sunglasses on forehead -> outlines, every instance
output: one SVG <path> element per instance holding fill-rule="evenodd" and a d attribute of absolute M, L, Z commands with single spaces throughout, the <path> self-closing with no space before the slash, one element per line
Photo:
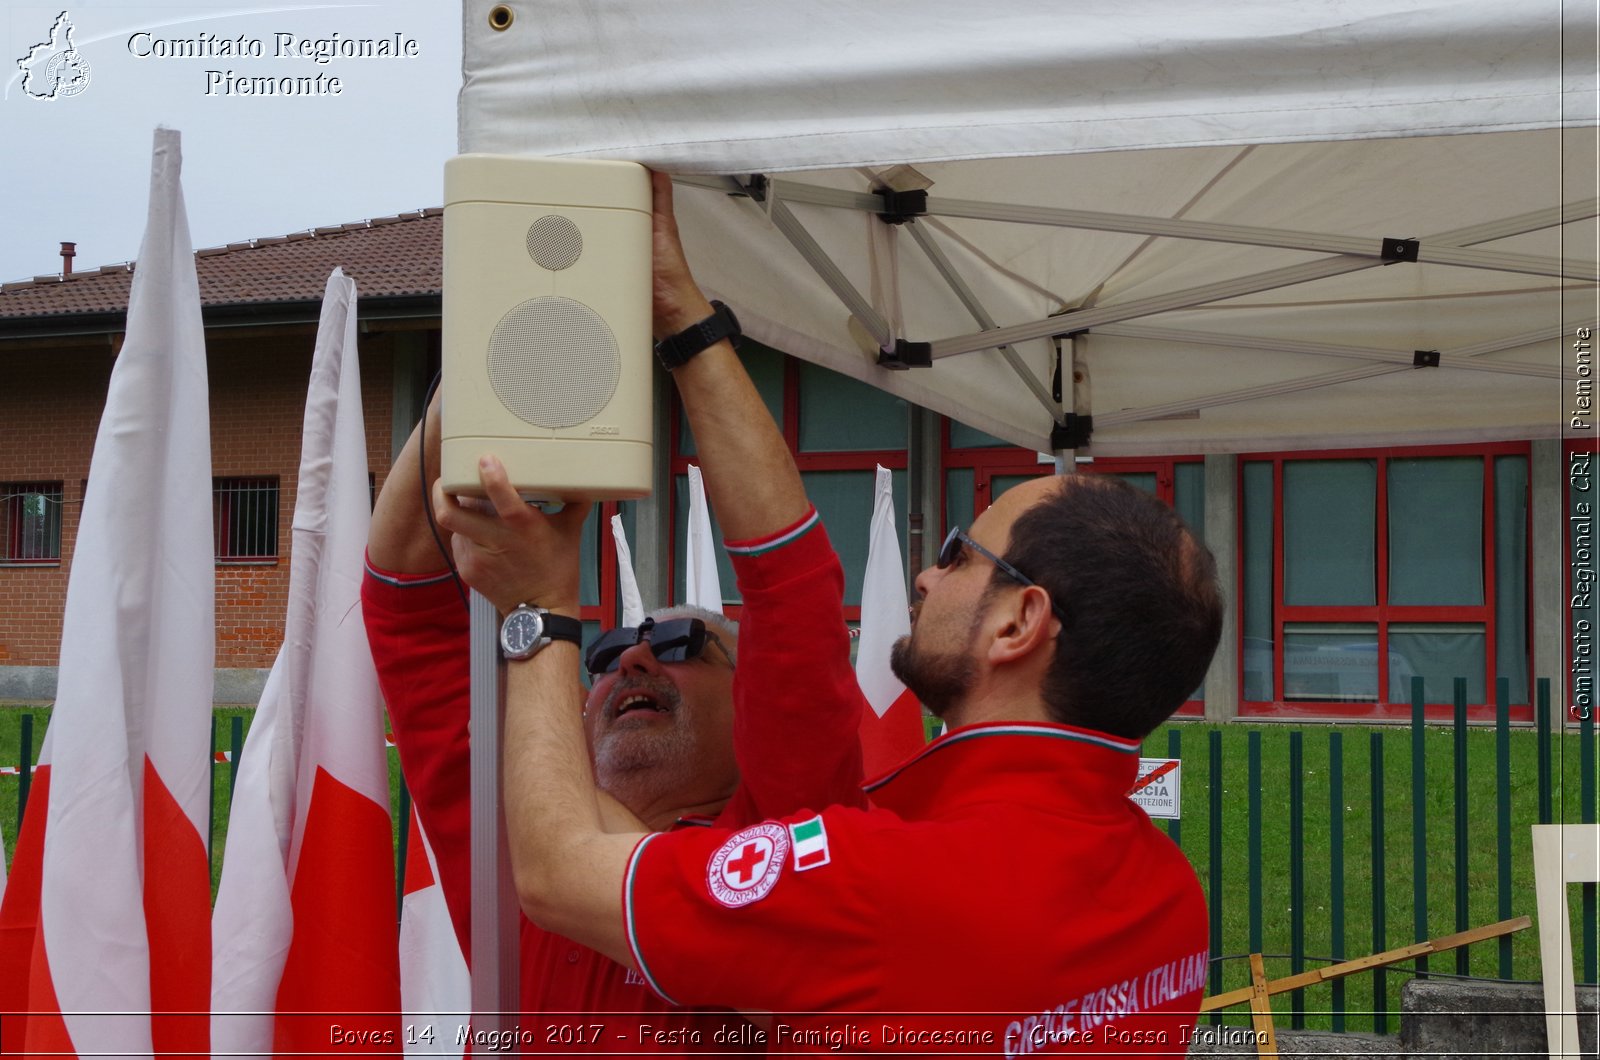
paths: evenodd
<path fill-rule="evenodd" d="M 638 627 L 619 627 L 601 634 L 588 648 L 585 659 L 587 669 L 593 677 L 617 670 L 622 655 L 633 646 L 642 642 L 647 643 L 656 660 L 665 663 L 685 662 L 701 657 L 713 644 L 732 668 L 735 664 L 734 658 L 717 634 L 706 627 L 703 620 L 695 618 L 677 618 L 658 621 L 647 617 Z"/>
<path fill-rule="evenodd" d="M 1011 564 L 975 541 L 958 526 L 953 526 L 940 548 L 935 565 L 942 570 L 956 562 L 964 545 L 990 561 L 1006 575 L 1026 587 L 1042 587 Z M 1051 597 L 1051 607 L 1058 618 L 1066 623 L 1066 616 Z"/>

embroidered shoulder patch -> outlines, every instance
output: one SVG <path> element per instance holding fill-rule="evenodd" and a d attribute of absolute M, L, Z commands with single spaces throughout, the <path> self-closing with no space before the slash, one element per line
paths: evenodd
<path fill-rule="evenodd" d="M 707 871 L 708 888 L 713 898 L 729 908 L 738 908 L 766 897 L 776 883 L 789 853 L 790 843 L 788 829 L 781 824 L 763 823 L 745 829 L 733 835 L 723 843 L 711 857 Z"/>
<path fill-rule="evenodd" d="M 821 867 L 830 863 L 831 857 L 827 834 L 822 817 L 818 815 L 808 820 L 789 825 L 789 830 L 793 846 L 795 871 L 803 871 Z"/>

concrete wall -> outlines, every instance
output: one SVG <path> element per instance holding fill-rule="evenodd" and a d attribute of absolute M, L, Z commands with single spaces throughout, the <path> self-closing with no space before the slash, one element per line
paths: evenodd
<path fill-rule="evenodd" d="M 1532 561 L 1530 584 L 1533 598 L 1531 606 L 1532 673 L 1536 677 L 1549 677 L 1552 682 L 1552 713 L 1558 725 L 1566 715 L 1566 602 L 1563 575 L 1567 515 L 1564 500 L 1565 465 L 1558 440 L 1533 441 L 1530 465 L 1532 524 L 1530 542 Z"/>
<path fill-rule="evenodd" d="M 1225 454 L 1215 454 L 1205 457 L 1205 539 L 1216 561 L 1218 578 L 1223 590 L 1225 604 L 1222 631 L 1217 651 L 1204 683 L 1205 713 L 1207 721 L 1223 721 L 1237 717 L 1240 691 L 1239 672 L 1239 634 L 1240 602 L 1237 598 L 1239 581 L 1237 457 Z"/>
<path fill-rule="evenodd" d="M 1549 1056 L 1542 985 L 1448 980 L 1410 980 L 1402 988 L 1399 1045 L 1406 1055 L 1425 1055 L 1444 1060 L 1499 1056 Z M 1580 1048 L 1585 1057 L 1596 1056 L 1596 989 L 1588 986 L 1577 991 Z"/>

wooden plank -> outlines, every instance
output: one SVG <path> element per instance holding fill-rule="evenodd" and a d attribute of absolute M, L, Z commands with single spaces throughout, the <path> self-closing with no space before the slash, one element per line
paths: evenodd
<path fill-rule="evenodd" d="M 1268 981 L 1265 974 L 1263 956 L 1254 952 L 1249 958 L 1252 976 L 1252 995 L 1251 1000 L 1252 1024 L 1255 1031 L 1258 1057 L 1275 1059 L 1278 1057 Z"/>
<path fill-rule="evenodd" d="M 1203 999 L 1198 1011 L 1204 1012 L 1248 1002 L 1254 997 L 1254 986 L 1247 986 Z M 1317 971 L 1309 971 L 1282 979 L 1270 981 L 1267 985 L 1269 995 L 1307 986 L 1315 985 L 1323 981 Z"/>
<path fill-rule="evenodd" d="M 1532 922 L 1529 916 L 1522 916 L 1432 940 L 1435 950 L 1441 952 L 1507 934 L 1530 927 Z"/>
<path fill-rule="evenodd" d="M 1523 930 L 1531 926 L 1531 918 L 1522 916 L 1447 936 L 1422 942 L 1271 981 L 1266 984 L 1269 995 L 1283 993 L 1421 956 L 1441 952 Z M 1229 991 L 1203 999 L 1198 1011 L 1205 1012 L 1251 1001 L 1256 991 L 1253 986 Z"/>
<path fill-rule="evenodd" d="M 1385 966 L 1405 960 L 1434 953 L 1440 951 L 1433 941 L 1425 941 L 1400 948 L 1351 960 L 1319 970 L 1319 978 L 1334 979 L 1363 971 Z"/>

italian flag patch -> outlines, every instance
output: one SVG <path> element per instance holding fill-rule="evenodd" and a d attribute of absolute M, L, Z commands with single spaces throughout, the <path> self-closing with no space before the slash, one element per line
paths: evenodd
<path fill-rule="evenodd" d="M 820 867 L 829 863 L 831 859 L 826 831 L 821 817 L 817 816 L 805 821 L 789 825 L 794 855 L 794 866 L 796 871 L 803 871 Z"/>

